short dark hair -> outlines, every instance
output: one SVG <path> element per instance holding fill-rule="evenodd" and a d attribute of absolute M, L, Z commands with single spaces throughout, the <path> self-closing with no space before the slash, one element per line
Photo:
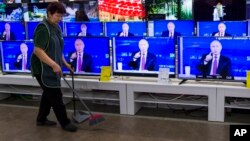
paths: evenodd
<path fill-rule="evenodd" d="M 64 14 L 66 13 L 66 10 L 62 3 L 58 2 L 52 2 L 48 5 L 47 10 L 47 15 L 49 11 L 51 15 L 52 14 L 53 14 L 57 12 L 57 13 Z"/>

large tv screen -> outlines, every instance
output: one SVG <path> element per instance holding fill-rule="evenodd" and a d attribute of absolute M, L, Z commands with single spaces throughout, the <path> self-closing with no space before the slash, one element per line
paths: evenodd
<path fill-rule="evenodd" d="M 105 24 L 106 36 L 110 37 L 114 36 L 125 37 L 144 36 L 148 35 L 147 34 L 147 31 L 146 22 L 106 22 Z"/>
<path fill-rule="evenodd" d="M 88 1 L 83 1 L 63 2 L 63 6 L 64 5 L 66 9 L 66 13 L 63 19 L 63 21 L 72 22 L 77 20 L 98 21 L 98 2 L 95 0 L 86 0 Z M 84 15 L 85 17 L 79 17 L 79 19 L 76 19 L 76 12 L 80 10 L 83 10 L 85 14 Z M 81 16 L 83 16 L 82 14 Z M 87 17 L 87 19 L 85 18 Z"/>
<path fill-rule="evenodd" d="M 143 5 L 141 0 L 122 0 L 124 1 L 116 0 L 98 0 L 99 17 L 100 21 L 140 21 L 144 19 L 145 19 L 145 9 Z"/>
<path fill-rule="evenodd" d="M 250 42 L 250 37 L 181 37 L 179 41 L 178 77 L 181 79 L 203 79 L 212 80 L 210 79 L 233 81 L 246 81 L 246 74 L 247 70 L 250 70 L 250 53 L 249 55 L 250 50 L 249 46 Z"/>
<path fill-rule="evenodd" d="M 25 26 L 24 23 L 20 22 L 0 22 L 0 39 L 3 40 L 25 40 L 26 38 L 25 30 Z"/>
<path fill-rule="evenodd" d="M 82 75 L 100 75 L 102 65 L 103 66 L 110 66 L 110 55 L 109 38 L 105 37 L 84 37 L 80 38 L 74 37 L 65 37 L 64 40 L 64 54 L 66 61 L 70 63 L 74 68 L 75 72 L 75 74 Z M 63 71 L 65 73 L 69 73 L 69 71 L 64 68 Z"/>
<path fill-rule="evenodd" d="M 189 20 L 193 19 L 192 9 L 193 7 L 193 0 L 148 0 L 144 1 L 146 2 L 147 19 L 150 20 L 157 20 L 161 19 L 168 20 Z"/>
<path fill-rule="evenodd" d="M 22 21 L 23 19 L 23 8 L 21 4 L 6 4 L 2 3 L 1 5 L 0 3 L 0 21 Z"/>
<path fill-rule="evenodd" d="M 159 72 L 159 68 L 170 68 L 170 76 L 174 78 L 175 70 L 175 50 L 173 42 L 167 37 L 113 37 L 113 71 L 114 75 L 120 75 L 143 76 L 157 76 Z"/>
<path fill-rule="evenodd" d="M 193 9 L 194 16 L 194 20 L 199 21 L 236 21 L 245 20 L 246 18 L 246 0 L 194 0 Z"/>
<path fill-rule="evenodd" d="M 93 36 L 101 36 L 105 35 L 103 33 L 103 23 L 101 22 L 66 22 L 64 23 L 65 27 L 65 35 L 68 36 L 79 36 L 83 37 L 88 36 L 86 37 Z"/>
<path fill-rule="evenodd" d="M 201 21 L 197 23 L 197 36 L 247 36 L 247 21 L 227 21 L 223 22 L 215 21 Z"/>
<path fill-rule="evenodd" d="M 2 71 L 5 73 L 30 73 L 30 59 L 33 49 L 33 43 L 30 41 L 4 41 L 0 43 L 1 48 L 2 66 Z"/>
<path fill-rule="evenodd" d="M 30 22 L 26 22 L 26 28 L 27 32 L 26 30 L 27 36 L 27 38 L 28 40 L 33 39 L 33 35 L 36 28 L 39 23 L 38 21 L 32 21 Z M 63 32 L 64 32 L 63 29 L 63 23 L 61 22 L 60 21 L 59 25 L 62 31 Z"/>

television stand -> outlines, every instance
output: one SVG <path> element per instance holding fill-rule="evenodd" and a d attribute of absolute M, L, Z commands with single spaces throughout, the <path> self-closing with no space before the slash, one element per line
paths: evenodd
<path fill-rule="evenodd" d="M 180 85 L 187 81 L 189 79 L 183 79 L 180 83 L 179 81 L 179 85 Z"/>

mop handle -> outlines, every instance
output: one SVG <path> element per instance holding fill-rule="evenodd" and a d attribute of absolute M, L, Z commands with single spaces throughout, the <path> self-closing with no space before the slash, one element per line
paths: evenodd
<path fill-rule="evenodd" d="M 89 108 L 88 107 L 83 100 L 81 100 L 80 96 L 78 94 L 71 86 L 65 78 L 63 75 L 63 79 L 65 82 L 69 87 L 75 94 L 80 101 L 82 105 L 83 103 L 84 106 L 87 110 L 91 116 L 93 115 Z"/>
<path fill-rule="evenodd" d="M 74 115 L 76 115 L 76 105 L 75 96 L 75 92 L 73 92 L 73 105 Z M 74 73 L 71 74 L 72 80 L 72 88 L 75 89 L 74 86 Z"/>

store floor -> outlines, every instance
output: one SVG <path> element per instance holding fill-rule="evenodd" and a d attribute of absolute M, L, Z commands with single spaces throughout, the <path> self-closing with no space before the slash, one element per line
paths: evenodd
<path fill-rule="evenodd" d="M 52 127 L 41 127 L 35 125 L 35 120 L 37 112 L 37 108 L 24 107 L 2 104 L 0 106 L 0 140 L 3 141 L 229 141 L 229 128 L 228 124 L 224 123 L 209 122 L 201 121 L 180 120 L 163 118 L 158 118 L 134 116 L 124 116 L 117 114 L 106 114 L 105 116 L 106 120 L 102 123 L 98 125 L 93 127 L 89 127 L 87 123 L 78 124 L 79 128 L 78 132 L 74 133 L 67 132 L 61 129 L 59 125 Z M 54 117 L 53 111 L 49 118 L 55 120 L 55 115 Z M 72 113 L 69 111 L 69 115 Z"/>

